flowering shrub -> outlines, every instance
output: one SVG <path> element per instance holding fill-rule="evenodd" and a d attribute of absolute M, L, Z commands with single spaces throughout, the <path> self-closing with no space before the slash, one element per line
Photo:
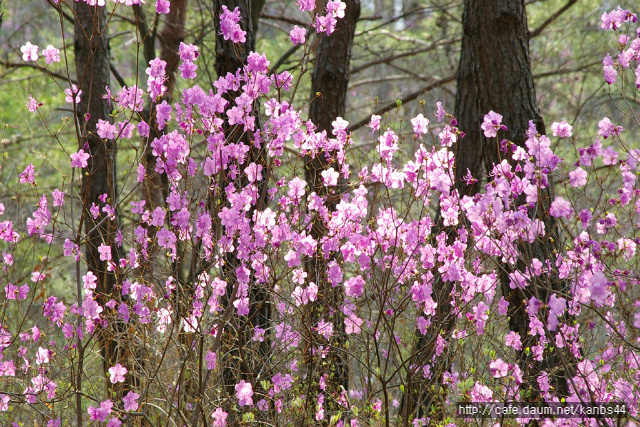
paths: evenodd
<path fill-rule="evenodd" d="M 375 160 L 358 166 L 348 158 L 353 140 L 346 121 L 337 117 L 331 134 L 321 133 L 283 98 L 296 77 L 288 72 L 270 75 L 267 56 L 252 51 L 243 70 L 219 78 L 211 90 L 187 83 L 175 104 L 168 103 L 164 60 L 149 62 L 146 92 L 137 85 L 104 95 L 114 108 L 114 124 L 102 120 L 94 131 L 100 138 L 121 141 L 139 138 L 152 147 L 156 170 L 146 170 L 140 159 L 128 158 L 126 183 L 113 201 L 106 194 L 86 211 L 115 227 L 117 252 L 103 242 L 97 251 L 116 281 L 113 292 L 104 296 L 96 289 L 100 278 L 84 268 L 83 236 L 70 208 L 83 202 L 75 196 L 75 180 L 49 194 L 39 192 L 34 164 L 27 165 L 18 180 L 40 200 L 24 224 L 11 217 L 15 202 L 0 203 L 4 301 L 0 326 L 0 416 L 3 424 L 36 422 L 53 427 L 87 421 L 108 427 L 147 422 L 153 425 L 197 425 L 206 416 L 206 425 L 225 426 L 236 413 L 246 422 L 270 422 L 281 426 L 322 421 L 342 426 L 403 417 L 402 404 L 415 377 L 423 379 L 420 392 L 429 392 L 438 359 L 454 360 L 442 377 L 446 402 L 527 400 L 525 384 L 535 382 L 545 401 L 622 402 L 632 420 L 638 417 L 640 299 L 637 255 L 640 202 L 640 151 L 624 144 L 624 130 L 604 117 L 597 134 L 612 144 L 604 149 L 600 140 L 578 149 L 579 161 L 572 167 L 552 152 L 552 140 L 530 125 L 525 146 L 501 142 L 502 162 L 489 168 L 491 180 L 480 194 L 465 197 L 455 190 L 453 144 L 463 136 L 440 103 L 430 120 L 421 113 L 410 122 L 418 149 L 407 159 L 402 157 L 398 134 L 375 115 L 369 125 L 376 147 Z M 568 288 L 526 301 L 528 336 L 507 329 L 508 302 L 500 292 L 500 268 L 525 262 L 527 267 L 508 273 L 510 289 L 543 289 L 555 277 L 567 282 Z M 59 248 L 74 270 L 78 290 L 61 295 L 51 293 L 50 263 L 42 252 L 42 262 L 26 267 L 21 258 L 39 238 L 46 242 L 46 252 Z M 567 372 L 568 395 L 559 395 L 552 381 L 554 366 L 532 379 L 521 364 L 523 355 L 540 362 L 553 347 Z M 635 40 L 621 34 L 619 62 L 604 60 L 605 79 L 612 84 L 639 58 L 640 35 Z M 321 361 L 336 347 L 346 355 L 351 372 L 349 390 L 327 388 L 335 368 Z M 167 176 L 166 206 L 149 209 L 139 191 L 153 173 Z M 321 173 L 326 195 L 310 193 L 301 175 L 305 161 L 320 156 L 331 166 Z M 330 0 L 325 14 L 313 18 L 315 32 L 330 34 L 345 11 L 343 2 Z M 226 40 L 243 42 L 240 14 L 223 6 L 221 30 Z M 196 78 L 198 47 L 181 44 L 181 78 Z M 621 31 L 637 22 L 634 14 L 620 10 L 602 16 L 603 28 Z M 240 381 L 226 388 L 229 353 L 245 364 L 258 360 Z M 533 243 L 552 239 L 563 241 L 563 249 L 538 260 L 526 251 Z M 117 363 L 100 370 L 102 337 L 109 336 L 120 346 Z M 272 313 L 267 328 L 256 326 L 255 292 L 265 293 Z M 491 110 L 482 125 L 485 137 L 500 140 L 502 115 Z M 70 154 L 69 171 L 84 172 L 92 153 L 85 146 Z M 560 178 L 568 191 L 545 204 L 540 195 L 554 177 Z M 574 130 L 564 121 L 552 124 L 553 137 L 571 143 Z M 265 161 L 259 164 L 249 158 L 250 146 L 236 139 L 235 134 L 246 133 Z M 312 275 L 305 264 L 314 257 L 329 259 L 327 270 Z M 291 32 L 292 43 L 310 43 L 311 35 L 296 26 Z M 265 354 L 252 345 L 239 345 L 238 336 L 249 331 L 252 343 L 268 343 Z M 27 42 L 22 50 L 24 61 L 38 61 L 38 47 Z M 78 103 L 83 95 L 73 83 L 64 90 L 67 102 Z M 544 226 L 543 215 L 554 217 L 562 224 L 562 236 Z M 41 52 L 48 63 L 60 61 L 60 52 L 51 46 Z M 154 121 L 145 122 L 141 114 L 145 101 L 151 101 Z M 327 300 L 328 286 L 343 290 L 341 301 Z M 319 220 L 325 233 L 318 239 L 312 237 L 311 228 Z M 300 0 L 300 11 L 314 11 L 313 2 Z M 168 2 L 157 2 L 158 13 L 167 13 Z M 577 193 L 589 199 L 588 204 L 577 203 Z M 151 139 L 150 127 L 165 132 Z M 482 357 L 468 355 L 477 348 L 484 350 Z M 328 401 L 341 410 L 327 412 Z M 335 344 L 343 332 L 348 343 Z M 308 368 L 314 358 L 320 371 Z M 116 222 L 118 211 L 127 219 Z"/>

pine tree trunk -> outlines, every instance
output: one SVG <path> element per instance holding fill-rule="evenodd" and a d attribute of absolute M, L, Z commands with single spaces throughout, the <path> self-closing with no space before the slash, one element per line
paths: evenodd
<path fill-rule="evenodd" d="M 261 387 L 260 381 L 270 380 L 268 362 L 271 344 L 270 334 L 271 310 L 269 295 L 265 287 L 256 283 L 255 278 L 251 276 L 249 286 L 250 313 L 245 317 L 239 319 L 235 316 L 230 322 L 234 323 L 229 329 L 235 336 L 231 337 L 232 342 L 226 347 L 223 362 L 223 375 L 228 397 L 234 396 L 234 386 L 241 380 L 251 382 L 256 392 L 254 399 L 259 400 L 266 396 L 266 391 Z M 242 69 L 247 63 L 248 55 L 255 50 L 255 31 L 257 24 L 252 21 L 260 13 L 253 8 L 261 9 L 265 2 L 254 2 L 250 0 L 214 0 L 216 47 L 215 69 L 218 76 L 223 77 L 230 73 L 235 74 L 238 69 Z M 249 132 L 228 133 L 235 142 L 241 142 L 250 147 L 245 166 L 253 162 L 262 166 L 264 179 L 256 184 L 258 194 L 262 195 L 266 188 L 269 174 L 264 147 L 257 148 L 251 139 L 253 134 Z M 230 40 L 224 40 L 220 27 L 220 18 L 223 3 L 231 12 L 238 6 L 241 16 L 240 26 L 246 33 L 246 42 L 235 44 Z M 225 272 L 228 285 L 225 303 L 231 304 L 236 296 L 232 294 L 236 282 L 235 271 L 241 264 L 235 253 L 228 253 L 225 260 Z M 254 327 L 266 330 L 264 341 L 256 343 L 252 340 Z M 228 410 L 229 414 L 228 423 L 233 424 L 242 415 Z M 260 201 L 246 214 L 251 219 L 255 210 L 261 210 L 265 207 L 260 205 Z M 230 93 L 224 96 L 234 106 L 234 100 L 240 93 Z M 258 116 L 255 117 L 256 130 L 260 130 L 261 124 Z M 253 111 L 259 111 L 260 105 L 256 101 L 253 106 Z M 240 179 L 239 185 L 246 185 L 245 179 Z M 247 319 L 251 319 L 251 325 L 245 325 Z M 226 125 L 226 131 L 231 129 Z"/>
<path fill-rule="evenodd" d="M 82 2 L 75 2 L 74 7 L 76 17 L 74 43 L 76 72 L 81 101 L 75 106 L 78 125 L 79 147 L 90 154 L 87 168 L 83 169 L 82 186 L 83 219 L 86 236 L 85 253 L 87 267 L 98 279 L 96 291 L 98 302 L 102 305 L 111 298 L 116 285 L 116 276 L 112 271 L 108 271 L 106 261 L 101 261 L 98 247 L 103 243 L 111 247 L 113 262 L 117 265 L 123 251 L 115 244 L 116 232 L 119 227 L 119 216 L 117 210 L 115 220 L 106 219 L 103 211 L 95 220 L 89 210 L 93 204 L 101 208 L 106 204 L 98 199 L 102 194 L 107 194 L 107 203 L 115 207 L 117 196 L 116 173 L 116 159 L 117 145 L 114 140 L 103 140 L 95 133 L 98 120 L 110 121 L 110 107 L 102 97 L 110 83 L 109 52 L 108 38 L 105 26 L 107 21 L 105 7 L 89 6 Z M 116 361 L 132 369 L 130 358 L 125 347 L 119 344 L 118 337 L 120 329 L 117 324 L 107 333 L 100 335 L 100 344 L 103 357 L 105 373 Z"/>
<path fill-rule="evenodd" d="M 508 131 L 499 133 L 498 138 L 482 138 L 482 151 L 487 172 L 492 164 L 499 163 L 506 158 L 511 161 L 510 156 L 500 151 L 498 139 L 506 138 L 519 146 L 524 146 L 529 121 L 533 120 L 540 134 L 545 134 L 545 126 L 537 105 L 529 52 L 529 34 L 524 0 L 465 0 L 463 50 L 466 46 L 470 52 L 475 83 L 478 118 L 492 110 L 502 115 Z M 549 215 L 550 191 L 547 187 L 540 192 L 536 214 L 544 223 L 548 235 L 537 240 L 532 245 L 519 245 L 522 256 L 514 267 L 504 264 L 500 270 L 502 293 L 509 302 L 508 316 L 510 329 L 519 333 L 523 341 L 523 349 L 519 355 L 519 364 L 526 377 L 522 389 L 528 389 L 532 400 L 540 398 L 536 379 L 543 370 L 547 370 L 558 395 L 568 395 L 566 379 L 574 370 L 571 355 L 561 356 L 558 349 L 553 350 L 553 337 L 549 337 L 552 341 L 546 348 L 541 362 L 534 361 L 531 353 L 527 356 L 525 349 L 537 343 L 538 337 L 528 336 L 528 316 L 526 312 L 526 301 L 534 296 L 543 303 L 547 303 L 552 292 L 568 292 L 568 283 L 558 279 L 556 270 L 552 272 L 545 284 L 535 280 L 525 289 L 510 289 L 508 274 L 515 270 L 524 271 L 534 257 L 543 262 L 550 260 L 554 269 L 554 252 L 560 248 L 559 230 L 555 219 Z M 539 317 L 545 320 L 545 308 Z M 516 200 L 517 205 L 523 204 L 525 200 Z M 534 215 L 533 209 L 528 214 Z"/>
<path fill-rule="evenodd" d="M 337 30 L 329 36 L 322 34 L 317 48 L 312 76 L 311 100 L 309 118 L 317 127 L 316 132 L 326 131 L 328 137 L 332 137 L 333 121 L 345 114 L 351 54 L 356 25 L 360 12 L 360 0 L 346 0 L 345 18 L 338 20 Z M 332 287 L 327 278 L 327 267 L 330 259 L 323 257 L 320 240 L 326 236 L 327 230 L 321 219 L 317 219 L 312 224 L 311 235 L 318 243 L 318 249 L 315 256 L 306 262 L 307 282 L 314 282 L 318 287 L 318 300 L 311 304 L 312 318 L 309 322 L 315 326 L 321 317 L 333 323 L 335 334 L 330 343 L 330 354 L 324 359 L 315 360 L 312 355 L 307 362 L 307 371 L 310 378 L 316 378 L 324 373 L 328 374 L 326 394 L 335 396 L 331 399 L 325 399 L 327 411 L 326 419 L 340 409 L 332 404 L 340 397 L 341 389 L 349 390 L 349 367 L 346 346 L 347 337 L 345 331 L 344 316 L 341 310 L 344 299 L 343 287 Z M 330 167 L 323 151 L 314 158 L 305 157 L 305 177 L 309 193 L 313 192 L 326 198 L 326 204 L 330 212 L 335 211 L 340 195 L 340 189 L 347 189 L 343 179 L 335 189 L 323 185 L 321 173 Z M 313 409 L 317 393 L 309 393 L 307 403 Z M 322 11 L 326 2 L 319 2 L 317 6 Z M 316 341 L 311 336 L 309 342 Z M 324 366 L 316 366 L 321 362 Z M 334 169 L 340 169 L 334 164 Z"/>

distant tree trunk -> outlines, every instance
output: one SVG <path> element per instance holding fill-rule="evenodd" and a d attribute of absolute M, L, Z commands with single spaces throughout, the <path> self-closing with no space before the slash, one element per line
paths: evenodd
<path fill-rule="evenodd" d="M 545 134 L 545 126 L 537 107 L 535 91 L 531 70 L 529 50 L 529 34 L 524 0 L 465 0 L 463 21 L 465 46 L 469 49 L 474 73 L 476 96 L 477 118 L 492 110 L 503 115 L 503 122 L 508 128 L 505 136 L 518 146 L 524 146 L 529 120 L 533 120 L 540 134 Z M 542 261 L 553 259 L 553 253 L 560 248 L 559 230 L 555 219 L 549 215 L 550 189 L 542 189 L 539 197 L 537 215 L 545 223 L 545 229 L 554 239 L 547 237 L 536 240 L 532 245 L 520 246 L 521 252 L 527 259 L 519 259 L 516 266 L 503 265 L 500 271 L 502 293 L 509 302 L 508 316 L 510 329 L 519 333 L 523 343 L 519 358 L 519 364 L 527 378 L 523 387 L 530 390 L 533 399 L 538 398 L 536 378 L 543 370 L 547 370 L 557 393 L 561 395 L 568 395 L 566 379 L 574 369 L 569 354 L 566 359 L 562 358 L 558 349 L 552 350 L 552 342 L 546 347 L 542 362 L 534 362 L 531 352 L 528 356 L 524 349 L 537 343 L 538 337 L 528 336 L 528 316 L 525 309 L 527 300 L 534 296 L 544 303 L 548 302 L 549 295 L 554 292 L 568 292 L 568 283 L 557 278 L 557 272 L 552 272 L 547 283 L 532 283 L 524 289 L 510 289 L 508 274 L 516 269 L 523 271 L 534 257 Z M 500 150 L 496 138 L 487 139 L 482 136 L 482 151 L 487 171 L 493 163 L 500 163 L 503 158 L 512 159 Z M 523 204 L 525 200 L 518 200 L 517 205 Z M 567 359 L 570 363 L 561 363 Z"/>
<path fill-rule="evenodd" d="M 311 100 L 309 118 L 317 127 L 318 132 L 326 131 L 330 138 L 333 129 L 332 122 L 345 114 L 351 54 L 356 25 L 360 12 L 360 0 L 346 0 L 345 17 L 338 21 L 337 30 L 329 36 L 322 35 L 317 48 L 312 77 Z M 340 396 L 340 387 L 349 390 L 349 367 L 345 344 L 346 340 L 344 317 L 341 308 L 344 297 L 342 287 L 333 288 L 327 277 L 327 267 L 329 260 L 322 255 L 320 242 L 327 232 L 322 220 L 318 219 L 312 223 L 311 235 L 318 243 L 317 255 L 306 262 L 307 281 L 317 283 L 319 298 L 312 306 L 314 313 L 312 323 L 317 322 L 321 314 L 332 321 L 336 335 L 330 344 L 332 349 L 329 356 L 324 361 L 326 366 L 322 371 L 330 373 L 327 383 L 327 393 L 334 394 L 336 398 Z M 323 185 L 321 173 L 329 167 L 324 153 L 319 153 L 314 159 L 305 158 L 305 175 L 308 191 L 326 197 L 329 211 L 334 211 L 339 200 L 339 194 L 335 194 L 333 190 Z M 313 374 L 313 359 L 307 368 L 309 374 Z M 315 402 L 315 396 L 307 396 L 307 402 Z M 331 408 L 329 402 L 329 417 L 336 408 Z M 339 188 L 345 184 L 342 179 Z M 325 2 L 321 2 L 318 6 L 324 6 Z"/>
<path fill-rule="evenodd" d="M 249 381 L 260 396 L 266 393 L 259 382 L 269 380 L 268 357 L 271 345 L 270 332 L 271 310 L 268 293 L 265 287 L 257 284 L 254 277 L 250 277 L 249 288 L 250 312 L 248 316 L 239 319 L 235 317 L 231 319 L 230 333 L 236 333 L 233 344 L 225 349 L 222 361 L 224 382 L 229 396 L 235 395 L 234 386 L 241 380 Z M 223 77 L 230 73 L 234 73 L 246 65 L 248 56 L 255 48 L 254 16 L 259 16 L 259 10 L 254 12 L 254 7 L 261 8 L 265 2 L 254 2 L 250 0 L 214 0 L 216 46 L 215 69 L 219 77 Z M 269 173 L 264 149 L 256 147 L 252 140 L 252 133 L 235 132 L 227 133 L 229 137 L 250 147 L 245 166 L 253 162 L 262 166 L 264 179 L 257 183 L 257 194 L 262 195 L 266 188 Z M 231 40 L 224 40 L 220 26 L 220 17 L 223 3 L 232 12 L 237 6 L 241 14 L 240 26 L 247 32 L 245 43 L 234 44 Z M 231 294 L 236 283 L 235 271 L 242 263 L 235 252 L 227 254 L 225 261 L 225 271 L 228 284 L 226 304 L 232 303 L 235 296 Z M 251 340 L 254 328 L 261 328 L 266 331 L 264 341 L 256 343 Z M 230 416 L 226 421 L 232 425 L 241 413 L 228 411 Z M 227 93 L 225 97 L 233 106 L 235 98 L 241 93 Z M 258 204 L 246 215 L 252 219 L 254 210 L 261 210 L 265 207 Z M 255 117 L 256 130 L 260 130 L 259 116 Z M 259 112 L 259 105 L 256 101 L 252 111 Z M 247 185 L 246 179 L 241 179 L 239 185 Z M 251 325 L 244 325 L 247 319 L 251 319 Z M 225 126 L 227 131 L 232 128 Z"/>
<path fill-rule="evenodd" d="M 99 215 L 95 220 L 89 210 L 94 204 L 100 208 L 105 205 L 99 198 L 102 194 L 107 194 L 107 203 L 114 207 L 117 199 L 116 172 L 116 156 L 117 146 L 114 140 L 103 140 L 95 133 L 98 120 L 110 121 L 110 107 L 102 97 L 109 83 L 109 48 L 106 27 L 106 12 L 104 7 L 89 6 L 82 2 L 76 2 L 74 6 L 76 19 L 74 41 L 75 59 L 78 87 L 81 92 L 81 100 L 76 106 L 79 137 L 79 147 L 90 153 L 88 167 L 82 171 L 82 197 L 84 226 L 86 235 L 85 252 L 87 267 L 98 279 L 97 290 L 98 300 L 102 305 L 111 298 L 116 284 L 116 275 L 107 269 L 107 262 L 100 260 L 99 245 L 104 244 L 110 246 L 114 263 L 117 264 L 121 256 L 121 250 L 115 242 L 116 234 L 119 227 L 119 217 L 117 211 L 115 220 L 105 219 L 106 214 L 100 209 Z M 100 339 L 105 371 L 116 363 L 116 360 L 131 369 L 126 352 L 119 344 L 116 336 L 101 335 Z"/>

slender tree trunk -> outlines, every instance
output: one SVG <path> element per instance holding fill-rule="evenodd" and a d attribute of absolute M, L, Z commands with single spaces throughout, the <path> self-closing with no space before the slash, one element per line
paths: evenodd
<path fill-rule="evenodd" d="M 466 46 L 471 52 L 472 68 L 475 80 L 477 116 L 485 114 L 492 110 L 503 115 L 503 123 L 509 128 L 505 133 L 499 133 L 499 138 L 505 137 L 519 146 L 524 146 L 529 121 L 533 120 L 540 134 L 545 134 L 545 126 L 537 106 L 534 84 L 531 71 L 529 48 L 529 34 L 524 0 L 465 0 L 463 21 L 464 33 L 463 50 Z M 534 361 L 531 352 L 528 356 L 524 349 L 537 343 L 539 338 L 528 335 L 528 316 L 526 312 L 526 301 L 534 297 L 546 304 L 551 293 L 568 291 L 568 283 L 557 278 L 557 271 L 552 271 L 545 283 L 536 280 L 524 289 L 510 289 L 508 274 L 515 270 L 524 271 L 534 257 L 543 262 L 547 260 L 553 261 L 555 251 L 560 249 L 559 230 L 555 219 L 548 214 L 551 195 L 549 188 L 541 190 L 536 213 L 530 210 L 529 215 L 535 215 L 544 222 L 548 236 L 538 239 L 531 245 L 520 245 L 521 258 L 515 266 L 503 264 L 500 273 L 503 294 L 509 302 L 508 316 L 510 329 L 519 333 L 523 343 L 519 358 L 519 364 L 526 377 L 522 388 L 530 390 L 532 399 L 539 398 L 536 379 L 543 370 L 547 370 L 558 395 L 568 395 L 566 380 L 573 370 L 572 358 L 567 354 L 564 359 L 558 349 L 552 350 L 553 342 L 547 346 L 541 362 Z M 498 138 L 482 138 L 482 151 L 487 172 L 492 164 L 511 157 L 500 151 Z M 523 204 L 525 200 L 516 200 L 517 205 Z M 544 308 L 540 318 L 544 318 Z"/>
<path fill-rule="evenodd" d="M 85 252 L 87 267 L 98 279 L 97 289 L 98 303 L 103 304 L 111 298 L 116 285 L 116 275 L 107 269 L 107 261 L 101 261 L 98 249 L 101 244 L 110 245 L 113 261 L 117 266 L 122 250 L 116 243 L 116 233 L 119 227 L 119 218 L 117 210 L 115 219 L 108 219 L 101 208 L 105 205 L 99 198 L 103 194 L 107 195 L 106 203 L 114 206 L 117 199 L 116 172 L 116 156 L 117 146 L 114 140 L 103 140 L 95 133 L 98 120 L 110 121 L 110 108 L 105 100 L 101 97 L 109 83 L 109 44 L 105 26 L 107 21 L 105 7 L 89 6 L 82 2 L 76 2 L 74 6 L 76 19 L 74 41 L 75 59 L 78 87 L 81 92 L 81 100 L 76 106 L 79 137 L 79 147 L 90 153 L 87 168 L 83 170 L 82 183 L 82 197 L 84 226 L 86 235 Z M 117 335 L 100 335 L 100 342 L 105 372 L 117 362 L 127 366 L 130 371 L 133 367 L 124 346 L 119 345 L 117 334 L 120 328 L 116 327 L 108 331 Z M 95 219 L 89 211 L 93 204 L 100 208 L 100 214 Z"/>
<path fill-rule="evenodd" d="M 345 17 L 338 22 L 338 29 L 328 37 L 322 35 L 317 48 L 312 77 L 311 100 L 309 118 L 317 127 L 318 132 L 326 131 L 330 138 L 333 129 L 332 122 L 345 114 L 351 54 L 356 25 L 360 12 L 360 0 L 346 0 Z M 333 288 L 327 277 L 328 258 L 323 256 L 320 243 L 327 230 L 321 218 L 312 223 L 311 235 L 318 243 L 317 255 L 306 262 L 307 281 L 317 283 L 319 296 L 317 301 L 312 305 L 313 317 L 311 321 L 314 327 L 321 316 L 333 323 L 335 335 L 330 343 L 330 353 L 324 360 L 324 367 L 318 368 L 311 355 L 307 368 L 309 376 L 314 378 L 325 373 L 329 374 L 326 393 L 332 395 L 335 399 L 325 399 L 329 417 L 339 409 L 332 404 L 340 396 L 341 388 L 349 390 L 349 364 L 346 349 L 347 337 L 345 331 L 344 316 L 341 310 L 344 298 L 342 287 Z M 326 197 L 329 212 L 334 211 L 339 200 L 339 192 L 323 185 L 321 173 L 330 167 L 324 153 L 320 153 L 314 158 L 305 158 L 305 175 L 308 191 Z M 307 403 L 315 402 L 315 396 L 307 396 Z M 344 188 L 345 182 L 341 179 L 341 184 L 336 189 Z M 325 2 L 321 2 L 318 6 L 324 6 Z M 315 340 L 310 337 L 310 344 Z M 314 368 L 320 369 L 314 373 Z"/>

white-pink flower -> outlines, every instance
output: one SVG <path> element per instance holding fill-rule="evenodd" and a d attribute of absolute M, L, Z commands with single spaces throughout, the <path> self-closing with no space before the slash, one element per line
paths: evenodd
<path fill-rule="evenodd" d="M 114 366 L 108 369 L 108 371 L 110 374 L 110 380 L 113 384 L 126 381 L 125 380 L 125 375 L 128 371 L 127 368 L 118 363 Z"/>
<path fill-rule="evenodd" d="M 553 136 L 566 137 L 571 137 L 572 135 L 572 126 L 570 125 L 564 121 L 560 122 L 554 122 L 551 126 Z"/>
<path fill-rule="evenodd" d="M 419 114 L 419 115 L 412 119 L 411 118 L 411 122 L 413 126 L 413 130 L 416 135 L 422 134 L 426 134 L 428 131 L 429 120 L 422 115 L 424 114 Z"/>
<path fill-rule="evenodd" d="M 339 173 L 332 168 L 329 168 L 321 173 L 322 178 L 325 186 L 333 186 L 337 185 L 337 181 L 339 176 Z"/>
<path fill-rule="evenodd" d="M 24 61 L 37 61 L 38 57 L 38 52 L 39 48 L 37 45 L 33 45 L 31 42 L 27 42 L 26 44 L 21 47 L 21 52 L 23 53 L 22 57 Z"/>

